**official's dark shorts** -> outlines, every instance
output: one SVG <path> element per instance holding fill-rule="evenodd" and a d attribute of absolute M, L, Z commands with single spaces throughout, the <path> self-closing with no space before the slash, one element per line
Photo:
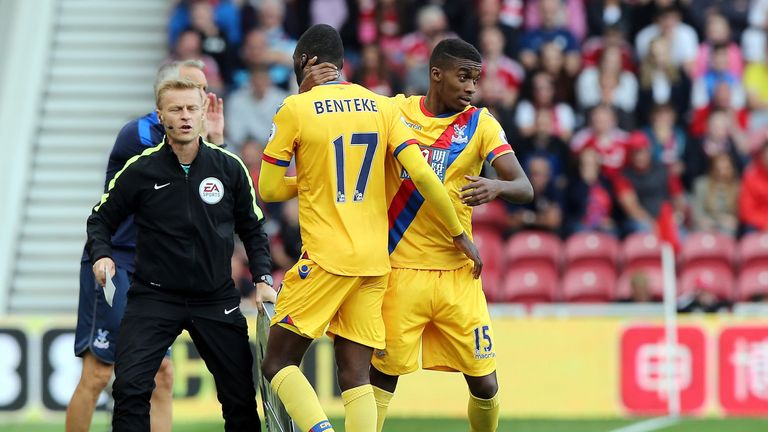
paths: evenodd
<path fill-rule="evenodd" d="M 99 360 L 108 364 L 113 364 L 115 360 L 116 346 L 120 323 L 123 317 L 127 300 L 127 292 L 130 286 L 131 274 L 123 268 L 116 266 L 116 274 L 112 279 L 115 285 L 116 290 L 111 307 L 107 304 L 103 289 L 97 282 L 93 273 L 92 264 L 88 261 L 82 261 L 80 271 L 80 282 L 78 314 L 75 336 L 74 352 L 76 356 L 83 357 L 86 351 L 90 351 Z M 166 355 L 170 356 L 170 347 Z"/>

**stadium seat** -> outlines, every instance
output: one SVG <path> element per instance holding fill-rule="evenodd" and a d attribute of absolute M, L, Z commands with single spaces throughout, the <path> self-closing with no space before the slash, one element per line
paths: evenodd
<path fill-rule="evenodd" d="M 562 300 L 568 302 L 607 302 L 613 300 L 616 280 L 616 273 L 612 268 L 604 266 L 589 267 L 578 265 L 575 267 L 569 267 L 566 271 L 563 279 L 562 288 Z"/>
<path fill-rule="evenodd" d="M 755 297 L 760 296 L 768 297 L 768 268 L 764 267 L 751 266 L 741 271 L 738 280 L 738 299 L 741 301 L 752 301 Z"/>
<path fill-rule="evenodd" d="M 682 244 L 681 256 L 680 263 L 683 269 L 694 265 L 699 266 L 721 267 L 730 269 L 732 270 L 735 254 L 735 240 L 730 236 L 713 232 L 698 232 L 690 234 Z"/>
<path fill-rule="evenodd" d="M 472 223 L 474 228 L 479 229 L 492 229 L 501 232 L 507 229 L 508 223 L 507 219 L 508 215 L 505 204 L 499 200 L 495 200 L 482 205 L 474 207 L 472 215 Z"/>
<path fill-rule="evenodd" d="M 626 237 L 621 246 L 621 258 L 623 265 L 624 272 L 630 271 L 639 268 L 648 268 L 650 267 L 661 268 L 661 244 L 655 234 L 645 233 L 635 233 Z"/>
<path fill-rule="evenodd" d="M 565 244 L 565 262 L 566 270 L 577 266 L 587 268 L 604 267 L 615 271 L 616 266 L 619 254 L 619 243 L 615 236 L 602 233 L 592 233 L 586 232 L 572 235 L 568 238 Z"/>
<path fill-rule="evenodd" d="M 557 290 L 558 280 L 558 274 L 553 268 L 545 263 L 539 263 L 531 266 L 511 268 L 505 275 L 500 292 L 501 296 L 499 301 L 526 303 L 549 302 L 554 301 Z"/>
<path fill-rule="evenodd" d="M 768 233 L 763 233 L 753 232 L 745 235 L 738 244 L 738 254 L 741 269 L 746 269 L 752 266 L 768 267 Z"/>
<path fill-rule="evenodd" d="M 507 261 L 507 266 L 516 267 L 524 267 L 532 263 L 547 263 L 556 273 L 560 272 L 562 245 L 560 238 L 551 233 L 532 231 L 523 231 L 516 234 L 509 239 L 505 246 L 505 254 Z"/>
<path fill-rule="evenodd" d="M 485 228 L 479 229 L 473 229 L 473 240 L 479 251 L 484 264 L 483 268 L 484 276 L 486 271 L 493 272 L 497 274 L 501 271 L 502 260 L 503 256 L 503 241 L 500 233 L 496 230 Z"/>
<path fill-rule="evenodd" d="M 703 264 L 699 265 L 689 266 L 684 269 L 678 283 L 678 294 L 685 294 L 693 292 L 699 289 L 708 291 L 714 294 L 721 299 L 733 300 L 735 296 L 733 272 L 728 268 L 717 265 L 714 266 Z"/>
<path fill-rule="evenodd" d="M 620 275 L 616 285 L 615 300 L 625 300 L 630 299 L 632 292 L 631 284 L 633 277 L 637 276 L 637 273 L 641 273 L 646 278 L 651 297 L 655 301 L 663 300 L 663 279 L 661 267 L 658 265 L 652 265 L 645 267 L 634 267 L 630 269 L 625 269 Z"/>

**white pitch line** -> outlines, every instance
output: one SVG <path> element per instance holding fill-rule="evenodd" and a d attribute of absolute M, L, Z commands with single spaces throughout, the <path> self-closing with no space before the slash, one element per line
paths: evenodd
<path fill-rule="evenodd" d="M 611 430 L 610 432 L 650 432 L 670 426 L 679 422 L 679 418 L 667 417 L 660 417 L 646 420 L 627 426 Z"/>

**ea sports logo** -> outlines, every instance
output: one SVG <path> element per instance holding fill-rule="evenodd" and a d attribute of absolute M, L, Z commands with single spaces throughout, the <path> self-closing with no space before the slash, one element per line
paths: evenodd
<path fill-rule="evenodd" d="M 201 182 L 199 186 L 199 195 L 204 202 L 208 204 L 216 204 L 221 201 L 224 195 L 224 188 L 222 182 L 218 179 L 214 177 L 208 177 Z"/>

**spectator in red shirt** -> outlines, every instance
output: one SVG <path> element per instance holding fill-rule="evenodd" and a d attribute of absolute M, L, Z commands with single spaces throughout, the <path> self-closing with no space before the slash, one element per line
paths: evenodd
<path fill-rule="evenodd" d="M 690 125 L 690 133 L 693 138 L 701 137 L 706 131 L 710 115 L 716 111 L 725 111 L 732 120 L 734 125 L 742 132 L 746 131 L 749 123 L 749 111 L 742 105 L 735 104 L 732 95 L 733 91 L 730 85 L 726 81 L 721 81 L 714 87 L 714 93 L 708 104 L 694 109 Z"/>
<path fill-rule="evenodd" d="M 739 197 L 739 218 L 745 232 L 758 231 L 768 231 L 768 138 L 763 143 L 745 172 L 742 179 L 742 185 Z"/>
<path fill-rule="evenodd" d="M 624 165 L 626 153 L 625 144 L 628 137 L 626 132 L 618 128 L 616 114 L 610 106 L 603 104 L 599 104 L 589 114 L 589 126 L 575 134 L 570 143 L 571 151 L 577 154 L 587 148 L 594 148 L 601 155 L 602 165 L 602 173 L 611 178 L 619 172 Z"/>
<path fill-rule="evenodd" d="M 629 72 L 635 72 L 636 69 L 634 49 L 632 45 L 626 40 L 625 35 L 620 28 L 613 26 L 605 27 L 603 34 L 594 36 L 585 41 L 582 47 L 582 59 L 584 68 L 593 67 L 597 66 L 604 50 L 611 47 L 620 48 L 621 56 L 622 69 Z"/>

